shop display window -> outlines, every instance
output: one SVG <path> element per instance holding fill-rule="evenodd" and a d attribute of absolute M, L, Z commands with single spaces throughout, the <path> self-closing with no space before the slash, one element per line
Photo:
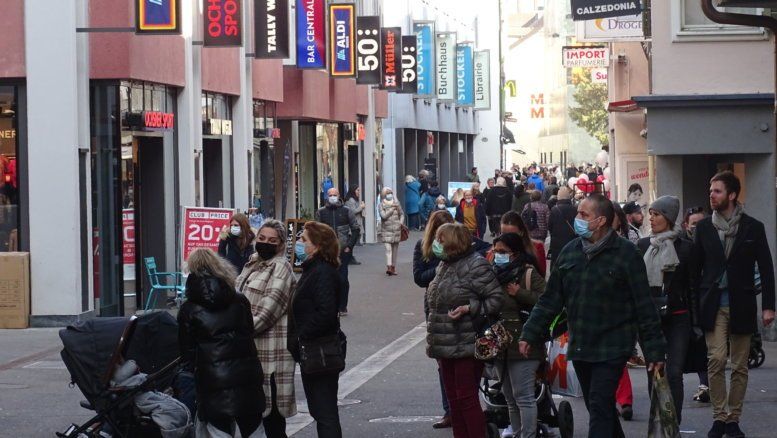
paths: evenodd
<path fill-rule="evenodd" d="M 0 86 L 0 252 L 19 251 L 19 184 L 17 170 L 18 143 L 17 90 L 15 86 Z"/>

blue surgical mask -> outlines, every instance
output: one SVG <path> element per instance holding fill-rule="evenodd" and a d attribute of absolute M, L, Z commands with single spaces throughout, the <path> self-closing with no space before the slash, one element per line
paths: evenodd
<path fill-rule="evenodd" d="M 307 254 L 305 251 L 306 244 L 305 246 L 304 242 L 298 241 L 295 245 L 295 255 L 297 260 L 301 262 L 304 262 L 307 258 Z"/>
<path fill-rule="evenodd" d="M 580 237 L 588 239 L 593 235 L 593 231 L 589 229 L 589 222 L 579 218 L 575 218 L 574 225 L 575 234 Z"/>
<path fill-rule="evenodd" d="M 434 255 L 438 258 L 442 260 L 444 260 L 446 256 L 445 251 L 443 246 L 439 241 L 435 239 L 432 245 L 432 251 Z"/>
<path fill-rule="evenodd" d="M 494 264 L 497 266 L 502 266 L 506 265 L 510 263 L 510 254 L 506 253 L 494 253 Z"/>

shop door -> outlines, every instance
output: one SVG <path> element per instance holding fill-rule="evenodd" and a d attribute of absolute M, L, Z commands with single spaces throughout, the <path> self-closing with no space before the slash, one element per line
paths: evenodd
<path fill-rule="evenodd" d="M 357 186 L 361 186 L 360 170 L 359 147 L 357 143 L 348 143 L 346 146 L 346 152 L 347 167 L 345 180 L 347 184 L 343 196 L 353 187 Z"/>
<path fill-rule="evenodd" d="M 204 199 L 204 203 L 206 207 L 224 207 L 223 168 L 222 141 L 217 139 L 203 139 L 203 153 Z"/>
<path fill-rule="evenodd" d="M 160 271 L 165 271 L 166 261 L 165 210 L 164 187 L 164 154 L 163 139 L 159 137 L 136 137 L 134 143 L 135 148 L 134 206 L 136 257 L 135 271 L 137 280 L 136 285 L 137 309 L 143 309 L 150 290 L 148 278 L 145 271 L 145 258 L 153 256 Z M 160 294 L 150 308 L 163 306 L 167 298 Z"/>

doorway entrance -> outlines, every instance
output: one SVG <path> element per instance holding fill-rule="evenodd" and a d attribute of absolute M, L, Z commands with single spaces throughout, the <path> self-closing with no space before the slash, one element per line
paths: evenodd
<path fill-rule="evenodd" d="M 224 193 L 224 182 L 222 140 L 213 139 L 203 139 L 203 165 L 204 205 L 207 207 L 214 207 L 219 208 L 225 206 Z"/>

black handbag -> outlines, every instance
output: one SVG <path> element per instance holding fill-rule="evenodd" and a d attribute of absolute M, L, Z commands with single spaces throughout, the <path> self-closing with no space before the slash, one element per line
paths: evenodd
<path fill-rule="evenodd" d="M 299 339 L 300 370 L 302 374 L 310 376 L 331 374 L 335 374 L 343 371 L 345 367 L 346 347 L 347 343 L 345 334 L 338 329 L 338 333 L 331 335 L 313 339 Z"/>

